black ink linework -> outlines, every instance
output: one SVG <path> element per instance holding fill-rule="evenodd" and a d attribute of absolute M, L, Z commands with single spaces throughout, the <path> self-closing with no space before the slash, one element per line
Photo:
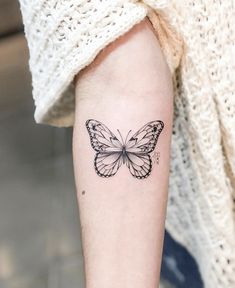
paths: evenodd
<path fill-rule="evenodd" d="M 115 175 L 122 164 L 126 164 L 130 172 L 135 178 L 140 179 L 146 178 L 150 175 L 152 168 L 152 160 L 149 154 L 155 149 L 159 136 L 164 127 L 164 123 L 160 120 L 151 121 L 145 125 L 132 136 L 130 136 L 131 129 L 128 133 L 124 142 L 121 132 L 117 129 L 120 136 L 119 140 L 105 125 L 98 121 L 93 119 L 86 120 L 86 125 L 90 138 L 92 148 L 97 152 L 94 161 L 95 170 L 98 175 L 102 177 L 110 177 Z"/>

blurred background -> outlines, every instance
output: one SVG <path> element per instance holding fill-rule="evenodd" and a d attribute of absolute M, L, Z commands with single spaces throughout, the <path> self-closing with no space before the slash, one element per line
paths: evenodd
<path fill-rule="evenodd" d="M 24 36 L 21 15 L 18 2 L 14 0 L 0 0 L 0 288 L 31 288 L 83 287 L 83 274 L 78 211 L 73 176 L 71 147 L 72 143 L 72 128 L 56 128 L 36 124 L 33 118 L 34 106 L 32 96 L 31 77 L 28 66 L 28 53 L 27 44 Z"/>
<path fill-rule="evenodd" d="M 28 49 L 24 35 L 20 8 L 17 0 L 0 0 L 0 288 L 84 288 L 83 258 L 81 244 L 79 214 L 76 198 L 72 157 L 72 128 L 59 128 L 35 123 L 34 116 L 34 104 L 32 96 L 31 77 L 28 65 Z M 181 247 L 166 233 L 161 278 L 163 288 L 201 288 L 202 284 L 196 264 L 190 255 Z"/>

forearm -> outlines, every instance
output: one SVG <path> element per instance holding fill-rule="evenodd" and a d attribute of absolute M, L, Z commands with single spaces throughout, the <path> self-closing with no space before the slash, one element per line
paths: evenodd
<path fill-rule="evenodd" d="M 93 63 L 80 74 L 76 82 L 76 110 L 73 140 L 73 149 L 74 169 L 82 232 L 82 239 L 85 261 L 86 284 L 88 288 L 131 288 L 155 288 L 159 280 L 167 198 L 169 170 L 169 155 L 171 135 L 173 98 L 172 86 L 170 74 L 157 40 L 147 19 L 104 49 Z M 145 160 L 155 152 L 160 152 L 160 157 L 158 165 L 151 160 L 152 166 L 147 166 L 146 178 L 138 179 L 127 163 L 128 149 L 124 151 L 119 169 L 114 171 L 116 175 L 109 177 L 101 177 L 94 167 L 94 157 L 98 152 L 93 149 L 85 123 L 89 119 L 95 119 L 105 124 L 115 135 L 119 136 L 117 129 L 119 129 L 124 139 L 130 129 L 133 134 L 145 124 L 155 120 L 160 120 L 165 124 L 155 148 L 151 153 L 146 152 Z"/>

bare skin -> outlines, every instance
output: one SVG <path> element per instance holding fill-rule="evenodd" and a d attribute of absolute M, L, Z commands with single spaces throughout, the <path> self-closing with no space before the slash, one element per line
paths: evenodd
<path fill-rule="evenodd" d="M 159 284 L 159 278 L 161 263 L 168 190 L 170 147 L 172 128 L 173 102 L 173 92 L 171 75 L 150 22 L 147 17 L 125 34 L 103 49 L 92 63 L 77 75 L 75 79 L 76 91 L 76 102 L 75 121 L 73 133 L 73 148 L 74 170 L 82 233 L 82 241 L 85 265 L 86 288 L 156 288 Z M 96 173 L 94 166 L 94 159 L 96 152 L 92 147 L 89 135 L 85 123 L 89 119 L 95 119 L 105 124 L 116 136 L 118 128 L 123 135 L 127 135 L 129 130 L 136 132 L 147 123 L 154 120 L 160 120 L 164 122 L 164 129 L 162 130 L 153 153 L 153 167 L 149 176 L 143 179 L 138 179 L 132 176 L 126 165 L 122 164 L 115 175 L 107 178 L 101 177 Z M 154 156 L 159 155 L 158 160 L 154 161 Z"/>

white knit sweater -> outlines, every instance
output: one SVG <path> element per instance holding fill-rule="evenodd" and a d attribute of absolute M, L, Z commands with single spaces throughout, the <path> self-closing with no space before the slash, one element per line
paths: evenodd
<path fill-rule="evenodd" d="M 101 49 L 124 33 L 147 16 L 151 21 L 155 30 L 173 77 L 175 94 L 175 110 L 173 130 L 170 178 L 170 186 L 166 227 L 173 237 L 187 248 L 197 260 L 206 288 L 235 288 L 235 133 L 234 62 L 235 27 L 234 22 L 235 17 L 233 0 L 220 1 L 210 0 L 145 0 L 141 1 L 131 0 L 20 0 L 22 14 L 30 55 L 29 65 L 32 75 L 33 95 L 36 107 L 34 116 L 36 122 L 61 127 L 72 126 L 74 122 L 74 76 L 83 68 L 92 62 Z"/>

